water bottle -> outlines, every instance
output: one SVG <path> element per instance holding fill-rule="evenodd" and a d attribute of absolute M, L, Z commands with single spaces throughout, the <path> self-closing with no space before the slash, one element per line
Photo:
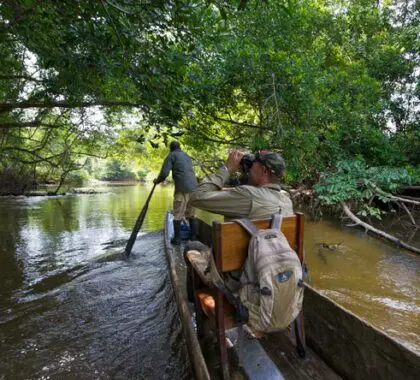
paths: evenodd
<path fill-rule="evenodd" d="M 189 223 L 185 220 L 184 219 L 181 221 L 180 236 L 181 240 L 189 240 L 190 236 L 190 230 Z"/>

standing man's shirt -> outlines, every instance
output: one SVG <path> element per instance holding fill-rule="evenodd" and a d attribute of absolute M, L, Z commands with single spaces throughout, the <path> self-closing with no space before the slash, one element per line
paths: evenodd
<path fill-rule="evenodd" d="M 280 213 L 284 216 L 288 216 L 293 215 L 293 206 L 290 198 L 287 192 L 281 189 L 280 185 L 276 184 L 270 184 L 259 186 L 244 185 L 222 190 L 224 185 L 228 179 L 230 174 L 225 168 L 221 168 L 218 172 L 205 178 L 198 186 L 196 192 L 190 197 L 190 204 L 194 207 L 199 208 L 214 213 L 223 215 L 228 219 L 232 219 L 246 217 L 251 219 L 260 218 L 267 218 L 276 213 Z"/>
<path fill-rule="evenodd" d="M 164 181 L 169 174 L 170 171 L 172 171 L 172 177 L 174 181 L 175 185 L 175 192 L 187 193 L 194 192 L 197 186 L 197 180 L 194 172 L 191 158 L 184 152 L 180 148 L 169 153 L 164 162 L 162 168 L 158 177 L 156 181 L 160 182 Z"/>

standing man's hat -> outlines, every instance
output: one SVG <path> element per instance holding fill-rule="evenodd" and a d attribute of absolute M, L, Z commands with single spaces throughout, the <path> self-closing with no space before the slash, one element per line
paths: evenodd
<path fill-rule="evenodd" d="M 181 146 L 179 142 L 177 141 L 172 141 L 170 144 L 170 150 L 171 152 L 177 150 L 178 148 L 179 150 Z"/>

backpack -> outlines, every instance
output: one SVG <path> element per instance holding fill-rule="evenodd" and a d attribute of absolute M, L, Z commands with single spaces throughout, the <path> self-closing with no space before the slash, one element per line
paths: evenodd
<path fill-rule="evenodd" d="M 245 218 L 233 220 L 244 228 L 251 236 L 248 248 L 248 255 L 240 279 L 239 297 L 241 302 L 248 310 L 248 318 L 247 325 L 252 330 L 262 332 L 272 332 L 285 329 L 295 320 L 302 308 L 304 287 L 303 280 L 302 265 L 296 253 L 290 246 L 284 234 L 280 231 L 281 219 L 281 214 L 273 214 L 271 228 L 258 230 L 254 223 Z"/>

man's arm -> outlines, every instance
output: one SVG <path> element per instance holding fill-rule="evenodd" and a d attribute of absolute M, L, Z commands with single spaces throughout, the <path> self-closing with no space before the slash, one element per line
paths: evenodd
<path fill-rule="evenodd" d="M 171 154 L 168 154 L 163 164 L 160 172 L 158 176 L 154 181 L 154 183 L 160 183 L 164 181 L 167 177 L 172 168 L 172 159 Z"/>
<path fill-rule="evenodd" d="M 198 186 L 196 192 L 192 194 L 190 201 L 192 206 L 211 212 L 223 215 L 229 218 L 244 217 L 248 216 L 252 207 L 252 199 L 246 186 L 241 186 L 222 191 L 224 185 L 228 179 L 230 174 L 240 170 L 240 162 L 244 153 L 237 151 L 232 151 L 230 154 L 225 166 L 219 169 L 216 173 L 205 178 Z"/>
<path fill-rule="evenodd" d="M 206 211 L 223 215 L 229 218 L 233 218 L 243 216 L 248 216 L 252 207 L 252 200 L 246 187 L 237 187 L 226 190 L 222 190 L 224 184 L 229 177 L 229 173 L 225 168 L 221 168 L 217 173 L 209 176 L 198 185 L 196 192 L 191 195 L 190 202 L 193 207 L 196 207 Z"/>

